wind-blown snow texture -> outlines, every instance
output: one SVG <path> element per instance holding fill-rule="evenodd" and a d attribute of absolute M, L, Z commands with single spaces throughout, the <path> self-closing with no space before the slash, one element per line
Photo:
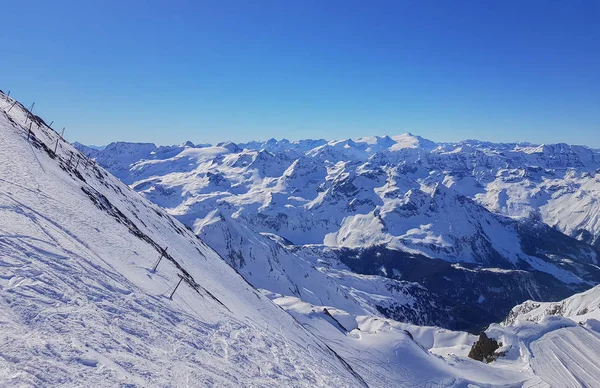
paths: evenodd
<path fill-rule="evenodd" d="M 168 147 L 130 143 L 113 143 L 101 151 L 79 147 L 125 182 L 190 227 L 255 286 L 318 305 L 330 305 L 360 313 L 377 314 L 398 320 L 477 331 L 491 322 L 502 320 L 511 307 L 527 299 L 558 300 L 597 284 L 600 279 L 596 247 L 600 232 L 599 206 L 594 205 L 600 189 L 600 152 L 583 147 L 562 145 L 497 144 L 469 141 L 453 144 L 439 144 L 408 134 L 328 142 L 321 140 L 252 142 L 245 144 L 223 143 L 213 146 L 186 144 Z"/>

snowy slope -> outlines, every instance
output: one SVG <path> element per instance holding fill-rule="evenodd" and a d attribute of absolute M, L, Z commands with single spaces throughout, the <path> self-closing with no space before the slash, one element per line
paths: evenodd
<path fill-rule="evenodd" d="M 291 317 L 255 290 L 214 252 L 177 221 L 89 161 L 37 118 L 33 117 L 32 134 L 28 141 L 28 114 L 18 102 L 7 114 L 13 101 L 0 94 L 0 269 L 0 385 L 5 386 L 196 386 L 362 386 L 364 381 L 320 340 L 309 333 Z M 167 247 L 167 254 L 155 273 L 151 270 L 160 255 L 160 250 Z M 186 279 L 170 301 L 168 297 L 179 279 L 178 274 Z"/>
<path fill-rule="evenodd" d="M 373 384 L 380 386 L 484 386 L 527 387 L 595 387 L 600 378 L 600 335 L 598 321 L 588 317 L 586 321 L 579 324 L 562 315 L 547 315 L 535 322 L 528 320 L 526 314 L 510 324 L 492 325 L 486 332 L 489 337 L 497 339 L 501 344 L 496 360 L 488 364 L 467 358 L 467 353 L 478 337 L 462 332 L 455 332 L 434 327 L 416 326 L 371 316 L 356 316 L 329 306 L 316 306 L 303 302 L 297 298 L 271 295 L 274 300 L 306 326 L 311 328 L 320 338 L 326 338 L 336 352 L 344 357 L 357 372 L 375 371 L 377 376 Z M 600 288 L 596 287 L 593 291 L 562 301 L 562 305 L 575 305 L 591 310 L 597 307 L 597 299 Z M 361 357 L 356 358 L 357 350 Z"/>
<path fill-rule="evenodd" d="M 597 356 L 600 352 L 600 311 L 598 305 L 600 298 L 600 285 L 585 292 L 555 303 L 547 303 L 528 301 L 514 308 L 502 325 L 491 325 L 486 332 L 489 337 L 498 339 L 504 346 L 497 351 L 506 353 L 496 362 L 528 370 L 536 376 L 528 384 L 546 387 L 588 387 L 597 386 L 600 379 L 600 361 Z"/>
<path fill-rule="evenodd" d="M 293 296 L 311 304 L 335 306 L 356 315 L 374 314 L 379 315 L 378 309 L 384 308 L 396 311 L 395 318 L 420 324 L 431 324 L 443 322 L 449 325 L 452 320 L 447 310 L 435 302 L 435 296 L 424 288 L 415 283 L 359 274 L 352 271 L 334 257 L 324 258 L 325 254 L 318 249 L 314 251 L 301 251 L 281 243 L 277 236 L 257 234 L 241 220 L 232 221 L 215 213 L 213 218 L 200 226 L 196 225 L 202 231 L 200 237 L 211 245 L 215 249 L 237 270 L 256 287 L 273 293 Z"/>
<path fill-rule="evenodd" d="M 306 303 L 292 297 L 276 297 L 271 295 L 278 304 L 288 311 L 305 326 L 322 338 L 360 374 L 374 375 L 369 384 L 380 387 L 410 387 L 421 386 L 446 387 L 491 386 L 518 387 L 533 376 L 505 366 L 488 365 L 467 358 L 465 352 L 475 340 L 474 336 L 465 333 L 453 332 L 433 327 L 422 327 L 403 324 L 390 320 L 369 316 L 355 316 L 344 311 L 326 306 L 317 306 Z"/>

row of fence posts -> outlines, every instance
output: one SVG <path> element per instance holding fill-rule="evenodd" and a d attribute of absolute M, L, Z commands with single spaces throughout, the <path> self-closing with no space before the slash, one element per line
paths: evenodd
<path fill-rule="evenodd" d="M 24 122 L 25 126 L 33 115 L 33 110 L 35 106 L 35 102 L 33 102 L 29 108 Z M 28 139 L 29 141 L 32 133 L 32 123 L 30 120 L 30 124 L 28 130 Z M 15 100 L 14 101 L 6 112 L 8 114 L 16 104 L 19 101 Z M 59 137 L 64 140 L 65 127 L 63 127 Z M 59 142 L 57 138 L 54 149 L 54 153 L 56 154 Z M 6 101 L 10 103 L 10 96 L 11 90 L 6 95 Z M 51 123 L 47 126 L 51 129 L 54 122 L 55 121 L 51 121 Z M 59 133 L 55 131 L 57 134 Z M 87 162 L 86 167 L 87 169 Z"/>
<path fill-rule="evenodd" d="M 35 106 L 35 102 L 34 101 L 28 110 L 25 120 L 24 124 L 25 126 L 29 120 L 28 135 L 28 141 L 30 140 L 32 133 L 32 126 L 33 120 L 29 118 L 33 115 L 33 110 Z M 178 273 L 179 279 L 173 290 L 169 295 L 169 299 L 172 300 L 174 295 L 182 282 L 186 280 L 186 284 L 188 282 L 185 278 L 182 274 Z M 158 267 L 162 260 L 166 256 L 167 248 L 161 250 L 161 254 L 159 258 L 152 269 L 152 272 L 156 272 Z M 72 162 L 74 154 L 70 150 L 70 157 L 68 163 L 69 166 L 72 166 Z M 60 139 L 57 138 L 54 149 L 54 153 L 56 154 Z M 9 113 L 16 104 L 18 100 L 14 100 L 14 101 L 6 113 Z M 77 156 L 77 163 L 74 169 L 78 170 L 77 169 L 81 161 L 81 157 Z M 64 140 L 64 135 L 65 128 L 64 126 L 59 137 Z M 86 170 L 89 164 L 89 159 L 85 158 L 85 168 Z M 6 100 L 10 102 L 10 90 L 6 96 Z M 54 121 L 53 121 L 47 126 L 51 129 L 51 127 Z"/>
<path fill-rule="evenodd" d="M 156 272 L 157 269 L 162 260 L 166 255 L 166 254 L 168 247 L 164 248 L 166 249 L 162 249 L 161 254 L 159 258 L 152 269 L 152 272 Z M 171 293 L 169 297 L 170 300 L 172 300 L 174 295 L 181 283 L 185 280 L 184 276 L 179 273 L 178 274 L 179 280 Z"/>
<path fill-rule="evenodd" d="M 26 125 L 29 120 L 28 135 L 28 142 L 31 138 L 32 132 L 32 124 L 33 110 L 35 106 L 35 101 L 28 109 L 24 124 Z M 63 127 L 59 138 L 56 139 L 54 150 L 54 154 L 56 154 L 60 139 L 64 140 L 65 127 Z M 73 153 L 74 152 L 70 151 L 70 158 L 68 163 L 70 167 L 72 166 L 71 161 L 72 163 Z M 77 156 L 77 163 L 74 169 L 77 169 L 81 161 L 81 157 Z M 85 166 L 86 171 L 89 164 L 89 161 L 86 157 Z M 15 100 L 7 112 L 8 113 L 17 102 L 17 100 Z M 48 126 L 51 130 L 54 122 L 53 120 Z M 10 90 L 7 95 L 7 100 L 9 102 Z M 57 134 L 59 133 L 55 131 Z"/>

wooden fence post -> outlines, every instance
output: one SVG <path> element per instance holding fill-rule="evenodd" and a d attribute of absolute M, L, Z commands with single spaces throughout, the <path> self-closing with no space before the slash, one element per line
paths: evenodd
<path fill-rule="evenodd" d="M 183 276 L 180 274 L 177 275 L 181 278 L 180 279 L 175 288 L 171 294 L 169 298 L 171 301 L 177 289 L 183 280 Z"/>
<path fill-rule="evenodd" d="M 152 272 L 156 272 L 157 268 L 165 254 L 168 248 L 167 246 L 163 251 L 162 249 L 161 255 L 155 265 L 152 270 Z"/>
<path fill-rule="evenodd" d="M 32 112 L 35 105 L 35 102 L 33 102 L 29 109 L 27 111 L 26 118 L 24 122 L 24 124 L 26 124 L 28 120 L 33 119 L 33 114 Z"/>
<path fill-rule="evenodd" d="M 15 100 L 7 112 L 8 114 L 13 107 L 14 107 L 17 102 L 16 100 Z"/>

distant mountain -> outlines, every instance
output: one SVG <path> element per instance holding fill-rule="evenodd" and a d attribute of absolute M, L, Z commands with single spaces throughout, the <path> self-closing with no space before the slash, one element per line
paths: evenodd
<path fill-rule="evenodd" d="M 192 228 L 244 275 L 247 280 L 261 288 L 311 301 L 346 308 L 347 294 L 362 295 L 354 300 L 361 309 L 399 320 L 473 330 L 502 319 L 512 306 L 527 299 L 558 300 L 599 283 L 600 207 L 596 203 L 600 193 L 600 151 L 580 146 L 563 145 L 499 144 L 470 140 L 457 143 L 438 143 L 410 134 L 329 141 L 320 140 L 251 142 L 244 144 L 222 143 L 213 147 L 154 147 L 150 145 L 131 145 L 143 149 L 138 160 L 108 147 L 95 156 L 97 161 L 135 189 Z M 416 308 L 405 300 L 406 287 L 417 282 L 431 301 Z M 325 280 L 307 284 L 293 266 L 315 267 L 304 272 L 310 277 Z M 363 275 L 359 283 L 347 280 Z"/>
<path fill-rule="evenodd" d="M 85 145 L 78 142 L 74 142 L 72 145 L 78 150 L 88 156 L 93 158 L 97 157 L 100 153 L 100 152 L 106 147 L 102 146 Z"/>

